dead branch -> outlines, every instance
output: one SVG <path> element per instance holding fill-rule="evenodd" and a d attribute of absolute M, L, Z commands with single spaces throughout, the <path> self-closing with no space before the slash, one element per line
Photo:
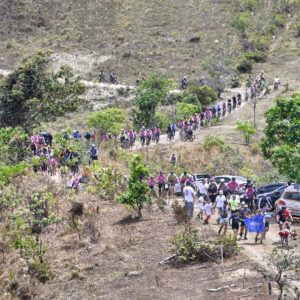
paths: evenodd
<path fill-rule="evenodd" d="M 158 263 L 161 265 L 164 264 L 168 262 L 176 257 L 176 255 L 173 255 L 165 259 Z"/>
<path fill-rule="evenodd" d="M 206 289 L 207 291 L 214 292 L 220 291 L 224 289 L 226 289 L 231 288 L 237 285 L 234 284 L 230 284 L 232 285 L 223 286 L 215 289 Z"/>

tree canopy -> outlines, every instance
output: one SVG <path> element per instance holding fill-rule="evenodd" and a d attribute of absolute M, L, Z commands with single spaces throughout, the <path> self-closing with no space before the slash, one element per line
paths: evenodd
<path fill-rule="evenodd" d="M 148 77 L 145 81 L 140 82 L 137 88 L 137 97 L 133 100 L 133 104 L 137 107 L 132 110 L 134 124 L 137 126 L 145 125 L 145 126 L 149 127 L 153 124 L 157 105 L 165 98 L 167 97 L 169 91 L 173 86 L 172 80 L 153 74 Z"/>
<path fill-rule="evenodd" d="M 274 166 L 277 167 L 280 173 L 285 175 L 299 183 L 300 181 L 300 174 L 299 170 L 300 162 L 300 94 L 298 93 L 289 98 L 282 97 L 275 99 L 276 105 L 268 110 L 265 115 L 267 125 L 264 130 L 266 137 L 261 140 L 261 146 L 264 157 L 271 160 Z"/>
<path fill-rule="evenodd" d="M 97 128 L 100 132 L 101 135 L 108 132 L 115 133 L 119 132 L 122 128 L 126 119 L 126 115 L 124 111 L 124 110 L 112 108 L 107 108 L 109 109 L 102 110 L 88 116 L 88 120 L 87 122 L 90 127 L 92 127 Z"/>
<path fill-rule="evenodd" d="M 67 112 L 76 110 L 81 100 L 78 96 L 84 92 L 84 86 L 80 81 L 80 77 L 74 77 L 70 68 L 66 66 L 62 66 L 59 71 L 55 73 L 47 70 L 50 60 L 51 51 L 46 52 L 38 51 L 31 56 L 24 58 L 22 62 L 15 71 L 2 80 L 0 84 L 0 123 L 1 127 L 5 127 L 9 126 L 14 127 L 20 126 L 27 131 L 29 131 L 36 127 L 42 122 L 46 122 L 55 119 L 55 117 L 62 116 Z"/>

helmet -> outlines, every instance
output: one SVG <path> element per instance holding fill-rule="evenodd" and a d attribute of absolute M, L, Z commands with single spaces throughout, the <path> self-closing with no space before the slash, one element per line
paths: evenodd
<path fill-rule="evenodd" d="M 95 147 L 95 144 L 92 144 L 92 147 Z"/>
<path fill-rule="evenodd" d="M 187 174 L 187 172 L 188 171 L 184 170 L 184 174 Z"/>
<path fill-rule="evenodd" d="M 160 174 L 163 174 L 162 170 L 161 172 L 160 170 Z"/>
<path fill-rule="evenodd" d="M 235 181 L 236 179 L 236 177 L 232 177 L 232 180 Z"/>
<path fill-rule="evenodd" d="M 189 180 L 185 183 L 188 185 L 192 184 L 191 183 Z"/>
<path fill-rule="evenodd" d="M 219 181 L 222 183 L 226 182 L 225 181 L 225 179 L 223 178 Z"/>
<path fill-rule="evenodd" d="M 247 179 L 247 183 L 251 183 L 251 179 Z"/>
<path fill-rule="evenodd" d="M 171 174 L 174 174 L 174 171 L 172 169 Z"/>
<path fill-rule="evenodd" d="M 286 206 L 284 204 L 282 207 L 282 210 L 285 210 L 286 208 Z"/>
<path fill-rule="evenodd" d="M 215 178 L 212 177 L 210 180 L 211 182 L 215 182 Z"/>

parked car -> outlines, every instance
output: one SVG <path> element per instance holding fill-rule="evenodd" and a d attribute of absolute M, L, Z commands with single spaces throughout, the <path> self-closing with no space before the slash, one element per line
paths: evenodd
<path fill-rule="evenodd" d="M 238 194 L 243 194 L 244 192 L 244 187 L 248 180 L 242 177 L 229 175 L 223 175 L 221 176 L 216 176 L 214 177 L 217 183 L 219 184 L 221 179 L 224 179 L 226 184 L 231 181 L 233 177 L 235 177 L 237 182 L 239 185 L 239 187 L 237 191 Z"/>
<path fill-rule="evenodd" d="M 279 211 L 283 205 L 287 207 L 287 209 L 291 212 L 292 216 L 296 216 L 300 217 L 300 184 L 292 184 L 292 185 L 286 188 L 279 199 L 275 202 L 276 211 Z"/>
<path fill-rule="evenodd" d="M 264 197 L 265 197 L 269 200 L 271 205 L 272 205 L 272 208 L 274 208 L 275 203 L 281 196 L 288 186 L 287 184 L 282 186 L 281 186 L 274 190 L 270 192 L 258 194 L 257 192 L 257 203 L 259 203 L 259 200 Z"/>
<path fill-rule="evenodd" d="M 257 195 L 263 194 L 270 193 L 278 189 L 283 186 L 287 186 L 287 183 L 279 182 L 281 183 L 274 183 L 268 184 L 257 189 Z"/>
<path fill-rule="evenodd" d="M 211 176 L 207 174 L 196 174 L 192 175 L 194 180 L 197 182 L 201 182 L 203 179 L 208 180 L 212 177 Z"/>

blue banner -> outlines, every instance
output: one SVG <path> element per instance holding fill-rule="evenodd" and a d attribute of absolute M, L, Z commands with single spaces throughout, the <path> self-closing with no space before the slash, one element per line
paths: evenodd
<path fill-rule="evenodd" d="M 244 222 L 246 227 L 247 227 L 249 232 L 261 233 L 264 231 L 266 219 L 267 220 L 274 214 L 260 214 L 262 215 L 257 215 L 250 218 L 246 218 Z"/>

